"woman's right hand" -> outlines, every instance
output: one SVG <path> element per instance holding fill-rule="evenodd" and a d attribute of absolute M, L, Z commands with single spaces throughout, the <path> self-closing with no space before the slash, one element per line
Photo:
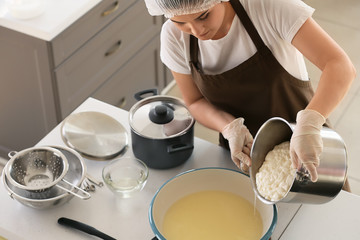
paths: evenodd
<path fill-rule="evenodd" d="M 250 166 L 251 166 L 250 151 L 253 142 L 253 138 L 251 134 L 247 128 L 244 124 L 244 118 L 237 118 L 225 126 L 221 132 L 224 138 L 228 140 L 231 154 L 231 158 L 238 168 L 247 173 Z"/>

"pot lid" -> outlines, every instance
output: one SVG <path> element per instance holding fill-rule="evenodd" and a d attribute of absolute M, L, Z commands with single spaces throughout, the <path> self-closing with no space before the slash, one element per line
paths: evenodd
<path fill-rule="evenodd" d="M 146 137 L 159 139 L 173 137 L 180 135 L 187 131 L 194 124 L 194 120 L 190 113 L 181 100 L 173 97 L 165 96 L 153 96 L 141 100 L 130 109 L 129 121 L 131 127 L 136 133 Z"/>
<path fill-rule="evenodd" d="M 84 155 L 97 159 L 108 159 L 114 157 L 122 152 L 128 146 L 128 138 L 126 130 L 120 122 L 105 114 L 98 112 L 79 112 L 81 113 L 72 114 L 65 119 L 62 125 L 61 133 L 64 141 L 67 145 Z"/>

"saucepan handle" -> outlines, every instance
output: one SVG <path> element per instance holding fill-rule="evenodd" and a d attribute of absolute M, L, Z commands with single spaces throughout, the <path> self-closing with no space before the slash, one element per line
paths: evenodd
<path fill-rule="evenodd" d="M 189 150 L 194 148 L 195 147 L 191 144 L 174 144 L 176 145 L 172 145 L 168 146 L 167 150 L 169 154 L 174 153 L 176 153 L 177 152 Z"/>
<path fill-rule="evenodd" d="M 296 173 L 296 174 L 295 178 L 298 183 L 302 185 L 307 185 L 305 184 L 311 183 L 311 178 L 310 174 L 303 164 L 301 164 L 301 166 Z"/>
<path fill-rule="evenodd" d="M 149 94 L 153 94 L 150 96 L 154 96 L 158 95 L 158 90 L 156 89 L 149 89 L 145 90 L 138 92 L 134 94 L 134 98 L 139 101 L 144 99 L 145 98 L 144 95 Z"/>

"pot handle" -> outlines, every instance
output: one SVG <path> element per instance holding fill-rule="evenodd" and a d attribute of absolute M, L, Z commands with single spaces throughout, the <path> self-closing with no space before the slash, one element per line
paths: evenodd
<path fill-rule="evenodd" d="M 167 152 L 171 154 L 172 153 L 174 153 L 187 150 L 192 149 L 195 147 L 191 144 L 176 144 L 174 145 L 168 146 L 167 148 Z"/>
<path fill-rule="evenodd" d="M 305 184 L 311 183 L 311 179 L 310 174 L 306 168 L 305 168 L 303 164 L 302 163 L 300 169 L 297 170 L 295 178 L 298 183 L 302 185 L 307 185 Z"/>
<path fill-rule="evenodd" d="M 134 98 L 139 101 L 145 98 L 144 96 L 143 98 L 143 95 L 148 94 L 152 94 L 152 96 L 158 95 L 158 90 L 156 89 L 149 89 L 145 90 L 138 92 L 134 94 Z"/>

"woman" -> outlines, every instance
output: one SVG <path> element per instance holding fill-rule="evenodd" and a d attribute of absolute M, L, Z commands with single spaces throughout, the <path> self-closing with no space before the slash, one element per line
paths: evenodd
<path fill-rule="evenodd" d="M 229 146 L 234 163 L 245 172 L 252 163 L 249 155 L 253 137 L 264 122 L 274 116 L 279 116 L 296 124 L 291 140 L 290 151 L 294 167 L 299 168 L 302 162 L 310 173 L 312 182 L 317 180 L 317 173 L 316 169 L 323 146 L 320 131 L 327 118 L 345 96 L 355 76 L 355 70 L 347 55 L 321 28 L 311 17 L 314 10 L 299 0 L 145 0 L 150 15 L 163 15 L 170 19 L 164 23 L 161 34 L 161 59 L 171 71 L 190 111 L 197 121 L 210 128 L 221 132 L 220 143 Z M 322 73 L 317 90 L 313 92 L 308 78 L 303 55 L 320 69 Z"/>

